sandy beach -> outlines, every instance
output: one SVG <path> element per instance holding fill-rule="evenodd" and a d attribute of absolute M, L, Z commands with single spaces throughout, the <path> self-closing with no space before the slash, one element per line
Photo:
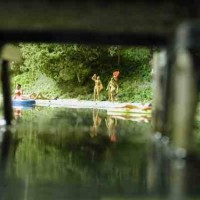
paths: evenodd
<path fill-rule="evenodd" d="M 57 100 L 36 100 L 36 105 L 39 106 L 43 106 L 58 107 L 62 107 L 87 108 L 93 108 L 104 109 L 118 107 L 122 107 L 128 105 L 134 105 L 141 106 L 145 104 L 139 103 L 125 102 L 121 103 L 119 102 L 101 101 L 94 101 L 86 100 L 68 99 L 59 99 Z"/>

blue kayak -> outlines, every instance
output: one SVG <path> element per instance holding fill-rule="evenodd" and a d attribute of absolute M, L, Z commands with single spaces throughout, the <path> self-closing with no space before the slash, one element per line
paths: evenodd
<path fill-rule="evenodd" d="M 14 99 L 16 100 L 12 100 L 12 104 L 15 108 L 15 106 L 26 107 L 31 107 L 35 106 L 36 102 L 36 101 L 32 99 L 22 100 Z"/>

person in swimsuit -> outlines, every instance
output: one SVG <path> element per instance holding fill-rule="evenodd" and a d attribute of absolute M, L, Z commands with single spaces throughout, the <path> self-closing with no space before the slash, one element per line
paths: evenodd
<path fill-rule="evenodd" d="M 20 84 L 18 84 L 17 83 L 16 88 L 14 92 L 14 99 L 19 99 L 19 100 L 23 99 L 23 91 Z"/>
<path fill-rule="evenodd" d="M 45 100 L 50 99 L 44 96 L 39 92 L 40 93 L 33 93 L 35 92 L 31 93 L 32 94 L 28 95 L 28 98 L 36 100 L 37 99 L 41 99 Z"/>
<path fill-rule="evenodd" d="M 113 76 L 109 82 L 106 90 L 108 91 L 108 100 L 114 102 L 112 101 L 116 101 L 119 88 L 117 80 L 118 80 L 118 77 L 117 76 Z"/>
<path fill-rule="evenodd" d="M 29 95 L 25 95 L 24 96 L 23 91 L 21 87 L 21 84 L 17 84 L 16 87 L 15 92 L 14 90 L 14 95 L 13 99 L 23 100 L 34 99 L 47 99 L 49 98 L 45 97 L 40 93 L 34 93 L 34 92 Z"/>
<path fill-rule="evenodd" d="M 95 74 L 92 76 L 92 80 L 95 82 L 94 91 L 94 100 L 99 100 L 100 96 L 100 92 L 102 91 L 103 87 L 102 83 L 100 79 L 100 77 Z"/>

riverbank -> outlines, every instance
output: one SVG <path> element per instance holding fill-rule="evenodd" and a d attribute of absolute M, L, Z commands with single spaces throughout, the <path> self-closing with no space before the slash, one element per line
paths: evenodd
<path fill-rule="evenodd" d="M 149 105 L 147 104 L 138 103 L 126 102 L 122 102 L 124 103 L 119 102 L 101 101 L 94 101 L 71 99 L 59 99 L 57 100 L 36 100 L 36 105 L 39 106 L 56 107 L 63 107 L 80 108 L 91 108 L 104 109 L 118 107 L 122 107 L 127 105 L 138 106 Z"/>

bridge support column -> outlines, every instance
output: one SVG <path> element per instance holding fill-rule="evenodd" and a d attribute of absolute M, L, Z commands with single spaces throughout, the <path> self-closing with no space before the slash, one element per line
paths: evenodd
<path fill-rule="evenodd" d="M 198 30 L 196 25 L 192 24 L 186 24 L 188 25 L 183 25 L 178 29 L 177 34 L 176 42 L 174 50 L 174 63 L 172 64 L 171 77 L 170 88 L 169 115 L 168 114 L 170 125 L 169 123 L 170 130 L 172 137 L 172 142 L 175 148 L 182 148 L 188 151 L 193 151 L 194 143 L 194 137 L 193 133 L 195 116 L 197 107 L 198 99 L 199 86 L 200 70 L 198 52 L 200 49 L 200 42 L 198 38 L 200 34 L 200 29 Z"/>
<path fill-rule="evenodd" d="M 10 80 L 9 65 L 9 61 L 19 61 L 21 58 L 21 54 L 18 48 L 12 45 L 8 44 L 4 45 L 3 45 L 1 49 L 1 71 L 2 92 L 3 96 L 3 103 L 4 117 L 7 125 L 11 125 L 12 120 L 13 116 L 12 103 L 10 87 Z"/>
<path fill-rule="evenodd" d="M 4 117 L 7 125 L 11 125 L 12 117 L 12 103 L 11 98 L 10 83 L 9 66 L 8 67 L 9 63 L 7 60 L 2 60 L 2 66 L 1 75 L 2 87 L 3 99 L 3 103 Z"/>
<path fill-rule="evenodd" d="M 152 73 L 153 79 L 153 102 L 152 121 L 153 131 L 155 132 L 159 132 L 163 134 L 165 131 L 165 122 L 166 124 L 165 117 L 165 113 L 166 105 L 165 107 L 166 89 L 166 75 L 168 55 L 167 54 L 167 50 L 163 50 L 160 52 L 155 52 L 153 55 L 152 65 L 153 69 L 152 71 L 154 72 Z"/>

